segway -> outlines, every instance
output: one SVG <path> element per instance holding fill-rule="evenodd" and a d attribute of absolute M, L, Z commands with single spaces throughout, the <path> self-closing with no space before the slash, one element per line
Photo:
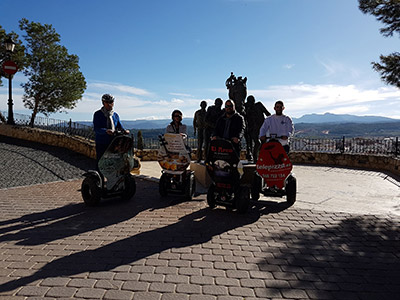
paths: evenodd
<path fill-rule="evenodd" d="M 259 200 L 260 193 L 266 196 L 279 197 L 286 196 L 286 200 L 288 204 L 293 205 L 296 200 L 296 194 L 297 184 L 295 176 L 291 173 L 293 166 L 286 152 L 276 136 L 268 138 L 267 142 L 261 145 L 256 166 L 256 171 L 253 177 L 251 192 L 252 199 L 256 201 Z"/>
<path fill-rule="evenodd" d="M 250 200 L 249 189 L 248 187 L 240 183 L 240 179 L 243 173 L 243 170 L 238 153 L 235 150 L 231 142 L 224 139 L 211 140 L 210 143 L 206 164 L 207 170 L 212 180 L 207 193 L 207 202 L 210 208 L 213 208 L 219 205 L 229 208 L 236 209 L 239 213 L 243 213 L 247 212 Z"/>
<path fill-rule="evenodd" d="M 166 197 L 169 193 L 179 195 L 183 195 L 187 200 L 191 201 L 196 189 L 196 183 L 194 173 L 193 171 L 187 169 L 190 164 L 190 149 L 185 145 L 184 138 L 181 134 L 167 133 L 159 136 L 160 146 L 158 157 L 158 162 L 162 169 L 162 174 L 159 183 L 159 192 L 162 197 Z"/>
<path fill-rule="evenodd" d="M 99 171 L 91 170 L 83 174 L 84 178 L 81 187 L 82 198 L 87 206 L 94 206 L 98 204 L 102 198 L 106 198 L 119 197 L 124 200 L 128 200 L 132 198 L 136 191 L 136 184 L 134 176 L 131 173 L 132 170 L 138 170 L 140 167 L 139 159 L 134 156 L 133 137 L 123 132 L 118 131 L 110 144 L 98 163 L 98 167 Z"/>

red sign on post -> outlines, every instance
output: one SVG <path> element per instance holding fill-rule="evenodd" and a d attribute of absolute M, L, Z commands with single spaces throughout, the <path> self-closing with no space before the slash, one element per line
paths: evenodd
<path fill-rule="evenodd" d="M 12 61 L 5 61 L 2 66 L 4 72 L 7 74 L 11 75 L 15 74 L 18 70 L 18 66 Z"/>

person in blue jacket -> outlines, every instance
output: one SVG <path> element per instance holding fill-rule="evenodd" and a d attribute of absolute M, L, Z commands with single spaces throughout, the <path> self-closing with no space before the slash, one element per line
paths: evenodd
<path fill-rule="evenodd" d="M 125 132 L 125 133 L 129 133 L 129 130 L 125 130 L 123 126 L 120 121 L 119 115 L 113 110 L 115 98 L 109 94 L 104 94 L 102 97 L 102 101 L 103 107 L 99 110 L 94 113 L 93 120 L 93 124 L 95 133 L 96 155 L 97 163 L 102 156 L 113 139 L 115 130 L 118 129 Z"/>

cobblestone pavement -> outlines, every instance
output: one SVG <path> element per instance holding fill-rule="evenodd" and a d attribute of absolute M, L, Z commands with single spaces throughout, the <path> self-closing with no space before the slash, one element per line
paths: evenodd
<path fill-rule="evenodd" d="M 86 170 L 95 168 L 95 161 L 84 156 L 62 148 L 49 146 L 38 143 L 11 138 L 0 135 L 0 189 L 5 188 L 37 184 L 56 181 L 62 181 L 79 178 Z"/>
<path fill-rule="evenodd" d="M 204 194 L 196 196 L 192 201 L 183 201 L 178 197 L 159 198 L 157 183 L 137 178 L 137 194 L 130 201 L 108 200 L 93 208 L 85 207 L 79 193 L 81 179 L 62 181 L 19 187 L 0 189 L 0 299 L 45 299 L 72 298 L 76 299 L 193 300 L 318 299 L 398 299 L 400 294 L 400 216 L 371 215 L 326 212 L 287 206 L 283 201 L 262 201 L 253 204 L 246 216 L 220 207 L 213 210 L 207 208 Z"/>

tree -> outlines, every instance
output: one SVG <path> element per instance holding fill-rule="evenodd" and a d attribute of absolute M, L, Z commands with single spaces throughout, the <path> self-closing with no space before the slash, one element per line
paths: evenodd
<path fill-rule="evenodd" d="M 78 56 L 69 54 L 67 49 L 59 44 L 60 40 L 60 36 L 51 25 L 30 22 L 26 19 L 22 19 L 19 23 L 19 28 L 27 33 L 24 36 L 26 43 L 26 56 L 28 60 L 28 66 L 24 71 L 24 75 L 28 77 L 28 82 L 22 85 L 25 93 L 23 97 L 24 106 L 32 110 L 32 114 L 29 126 L 33 126 L 37 113 L 42 113 L 47 116 L 52 113 L 66 109 L 73 109 L 81 98 L 86 88 L 86 82 L 84 76 L 79 70 L 79 60 Z"/>
<path fill-rule="evenodd" d="M 380 29 L 381 34 L 386 37 L 391 37 L 395 33 L 400 34 L 400 0 L 359 0 L 359 9 L 365 14 L 370 14 L 376 17 L 377 20 L 383 23 L 386 26 Z M 386 83 L 400 88 L 400 54 L 398 51 L 386 56 L 382 55 L 380 57 L 381 63 L 373 62 L 372 61 L 373 69 L 381 74 L 381 79 Z"/>
<path fill-rule="evenodd" d="M 141 131 L 140 129 L 137 133 L 137 149 L 142 150 L 144 149 L 144 145 L 143 136 Z"/>

